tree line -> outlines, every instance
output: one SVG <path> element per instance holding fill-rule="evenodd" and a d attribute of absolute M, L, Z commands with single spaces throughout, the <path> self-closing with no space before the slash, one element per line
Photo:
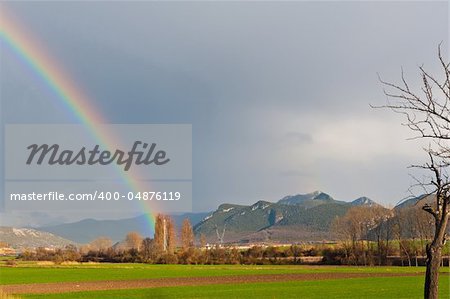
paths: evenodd
<path fill-rule="evenodd" d="M 25 260 L 42 260 L 60 263 L 69 261 L 84 262 L 92 262 L 178 264 L 297 264 L 308 263 L 354 265 L 392 265 L 415 266 L 423 264 L 425 259 L 427 242 L 434 234 L 429 215 L 416 206 L 392 210 L 376 205 L 352 207 L 344 216 L 335 218 L 332 224 L 332 232 L 339 240 L 335 243 L 297 244 L 278 246 L 265 246 L 257 245 L 246 248 L 231 245 L 223 247 L 220 243 L 207 247 L 205 237 L 201 235 L 196 242 L 192 226 L 188 218 L 183 221 L 179 234 L 180 238 L 177 240 L 176 228 L 172 219 L 164 214 L 156 217 L 154 238 L 144 238 L 137 232 L 129 232 L 123 241 L 115 244 L 108 237 L 100 237 L 85 245 L 78 247 L 70 245 L 62 249 L 52 250 L 41 248 L 31 251 L 25 251 L 18 257 Z M 310 257 L 317 257 L 311 261 Z"/>
<path fill-rule="evenodd" d="M 352 265 L 387 265 L 391 264 L 393 260 L 399 261 L 401 265 L 416 266 L 423 263 L 426 257 L 426 250 L 428 242 L 433 238 L 434 232 L 433 219 L 428 213 L 424 212 L 420 205 L 416 205 L 394 209 L 388 209 L 378 205 L 372 206 L 359 206 L 350 208 L 345 215 L 341 217 L 337 217 L 332 224 L 332 229 L 340 244 L 342 263 Z"/>

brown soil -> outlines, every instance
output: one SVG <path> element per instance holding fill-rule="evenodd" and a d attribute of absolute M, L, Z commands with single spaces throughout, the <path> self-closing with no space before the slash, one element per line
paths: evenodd
<path fill-rule="evenodd" d="M 0 287 L 5 293 L 12 294 L 25 294 L 32 293 L 36 294 L 72 292 L 85 291 L 110 290 L 148 288 L 186 286 L 197 286 L 217 284 L 236 284 L 266 282 L 293 281 L 321 280 L 332 279 L 364 278 L 377 277 L 411 276 L 424 275 L 417 273 L 357 273 L 305 273 L 303 274 L 284 274 L 228 276 L 194 277 L 188 277 L 166 278 L 154 279 L 106 281 L 65 282 L 57 283 L 44 283 L 9 285 L 4 285 Z"/>

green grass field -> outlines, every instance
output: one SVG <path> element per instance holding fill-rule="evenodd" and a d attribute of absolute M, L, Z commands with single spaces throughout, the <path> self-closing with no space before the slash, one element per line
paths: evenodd
<path fill-rule="evenodd" d="M 265 283 L 220 284 L 216 285 L 163 287 L 154 288 L 64 293 L 59 294 L 21 295 L 21 298 L 192 298 L 243 298 L 256 296 L 262 298 L 422 298 L 423 275 L 415 277 L 391 277 L 349 278 L 306 281 L 285 281 Z M 232 265 L 157 265 L 135 264 L 100 264 L 66 265 L 57 266 L 51 265 L 39 265 L 33 262 L 19 262 L 17 266 L 13 267 L 0 266 L 0 284 L 17 284 L 114 280 L 128 280 L 177 277 L 201 277 L 235 275 L 243 275 L 242 281 L 245 282 L 245 275 L 270 274 L 310 273 L 422 273 L 426 270 L 422 267 L 358 267 L 336 266 L 254 266 Z M 440 287 L 441 298 L 450 298 L 450 276 L 446 274 L 441 276 Z M 449 267 L 441 269 L 443 273 L 449 273 Z"/>
<path fill-rule="evenodd" d="M 395 277 L 393 278 L 341 279 L 336 280 L 265 283 L 242 284 L 236 285 L 217 285 L 203 286 L 158 288 L 148 289 L 127 290 L 68 293 L 53 295 L 28 295 L 22 297 L 24 298 L 96 298 L 100 299 L 105 298 L 248 298 L 252 297 L 257 298 L 378 298 L 409 298 L 422 298 L 422 278 L 414 277 Z M 450 281 L 445 281 L 441 278 L 440 298 L 449 298 L 449 287 Z"/>
<path fill-rule="evenodd" d="M 135 264 L 92 264 L 57 266 L 39 266 L 35 263 L 21 263 L 16 267 L 0 267 L 0 284 L 18 284 L 35 283 L 58 282 L 81 281 L 139 279 L 143 279 L 196 276 L 200 277 L 234 275 L 275 274 L 304 273 L 315 273 L 313 272 L 332 273 L 424 273 L 425 269 L 422 267 L 357 267 L 335 266 L 256 266 L 234 265 L 157 265 Z M 442 272 L 449 272 L 448 268 L 443 268 Z"/>

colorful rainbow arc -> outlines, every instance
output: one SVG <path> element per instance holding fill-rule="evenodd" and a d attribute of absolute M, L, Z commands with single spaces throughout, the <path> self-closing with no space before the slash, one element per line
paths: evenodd
<path fill-rule="evenodd" d="M 119 143 L 113 133 L 107 130 L 105 126 L 98 126 L 101 124 L 107 124 L 106 120 L 82 91 L 81 89 L 77 87 L 72 79 L 65 73 L 56 60 L 48 56 L 37 40 L 15 21 L 7 14 L 4 6 L 0 6 L 0 41 L 12 49 L 19 59 L 24 63 L 40 78 L 57 97 L 64 106 L 89 130 L 96 141 L 105 149 L 115 149 Z M 134 191 L 143 191 L 148 189 L 140 185 L 140 181 L 122 170 L 118 168 L 118 171 L 127 185 Z M 140 201 L 139 202 L 145 213 L 151 231 L 154 227 L 155 215 L 150 211 L 150 207 Z"/>

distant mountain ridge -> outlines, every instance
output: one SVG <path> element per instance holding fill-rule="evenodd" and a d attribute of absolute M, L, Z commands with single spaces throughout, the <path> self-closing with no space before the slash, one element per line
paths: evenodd
<path fill-rule="evenodd" d="M 420 203 L 431 203 L 434 199 L 435 198 L 434 195 L 429 195 L 424 194 L 404 200 L 403 200 L 394 207 L 394 209 L 397 209 L 411 207 L 416 205 Z"/>
<path fill-rule="evenodd" d="M 17 248 L 30 248 L 43 247 L 52 248 L 59 247 L 57 248 L 63 247 L 70 244 L 75 244 L 75 242 L 50 233 L 34 229 L 26 228 L 19 228 L 0 226 L 0 241 L 7 243 L 10 247 Z"/>
<path fill-rule="evenodd" d="M 194 226 L 194 231 L 196 235 L 204 234 L 211 241 L 215 241 L 218 235 L 224 232 L 224 242 L 239 242 L 244 240 L 251 241 L 251 236 L 256 234 L 259 238 L 262 234 L 267 241 L 288 241 L 281 235 L 289 235 L 291 239 L 297 237 L 290 230 L 302 232 L 297 238 L 308 238 L 308 232 L 314 235 L 322 237 L 329 236 L 329 230 L 331 222 L 337 217 L 345 214 L 347 210 L 354 206 L 373 206 L 378 204 L 366 197 L 361 197 L 350 202 L 336 200 L 330 195 L 320 191 L 316 191 L 311 193 L 285 196 L 277 202 L 259 201 L 249 206 L 242 205 L 224 204 L 220 205 L 217 210 L 206 217 L 199 223 Z"/>
<path fill-rule="evenodd" d="M 304 194 L 290 195 L 283 198 L 278 201 L 279 204 L 293 205 L 297 205 L 300 204 L 306 207 L 311 207 L 316 206 L 322 204 L 326 202 L 330 202 L 335 201 L 331 196 L 323 192 L 319 191 L 315 191 L 315 192 Z"/>
<path fill-rule="evenodd" d="M 220 205 L 215 211 L 207 213 L 190 213 L 179 215 L 172 215 L 177 227 L 180 227 L 183 220 L 188 217 L 194 227 L 194 231 L 198 238 L 202 234 L 206 236 L 209 241 L 217 241 L 217 233 L 225 231 L 224 237 L 226 241 L 240 241 L 246 239 L 260 238 L 264 240 L 283 240 L 282 235 L 289 235 L 290 239 L 307 240 L 313 238 L 329 238 L 329 227 L 335 217 L 344 215 L 348 209 L 354 206 L 372 206 L 378 204 L 367 197 L 361 197 L 351 201 L 344 201 L 336 200 L 326 192 L 318 191 L 304 194 L 288 195 L 275 202 L 261 200 L 251 205 L 242 205 L 226 203 Z M 88 243 L 101 236 L 105 236 L 111 238 L 113 242 L 118 242 L 124 239 L 125 235 L 131 231 L 136 231 L 145 237 L 153 237 L 153 228 L 148 225 L 147 216 L 142 215 L 137 217 L 118 220 L 101 220 L 87 219 L 76 222 L 44 227 L 40 229 L 80 243 Z"/>
<path fill-rule="evenodd" d="M 321 191 L 310 192 L 312 193 L 288 195 L 275 202 L 260 200 L 251 205 L 244 205 L 225 203 L 220 205 L 215 211 L 207 213 L 189 213 L 172 216 L 177 227 L 181 227 L 182 221 L 187 217 L 194 226 L 194 231 L 198 240 L 200 235 L 204 235 L 209 243 L 217 243 L 218 235 L 224 234 L 224 242 L 293 242 L 326 240 L 331 238 L 330 225 L 335 218 L 343 215 L 353 206 L 375 206 L 379 204 L 365 196 L 349 201 L 335 200 L 331 195 Z M 83 244 L 88 243 L 101 236 L 109 237 L 114 242 L 121 242 L 129 231 L 136 231 L 145 237 L 153 237 L 153 227 L 148 224 L 148 219 L 145 214 L 137 217 L 117 220 L 104 220 L 86 219 L 72 223 L 68 223 L 31 229 L 0 228 L 0 241 L 13 240 L 12 244 L 32 246 L 62 246 L 73 243 Z M 433 195 L 427 196 L 422 195 L 402 202 L 393 209 L 401 209 L 420 204 L 424 204 L 433 200 Z M 20 237 L 21 231 L 27 241 Z M 40 237 L 45 242 L 37 242 Z"/>
<path fill-rule="evenodd" d="M 139 232 L 143 237 L 152 237 L 154 233 L 154 228 L 149 224 L 147 215 L 141 215 L 136 217 L 116 220 L 103 220 L 85 219 L 80 221 L 51 226 L 41 227 L 38 229 L 48 232 L 70 239 L 83 244 L 88 243 L 101 236 L 108 237 L 114 242 L 117 242 L 123 240 L 128 232 L 135 231 Z M 174 220 L 176 226 L 180 227 L 183 220 L 187 217 L 192 223 L 196 223 L 202 220 L 209 213 L 187 213 L 179 215 L 172 215 L 172 219 Z"/>
<path fill-rule="evenodd" d="M 367 197 L 361 197 L 352 201 L 350 204 L 354 206 L 374 206 L 379 205 L 379 204 Z"/>

